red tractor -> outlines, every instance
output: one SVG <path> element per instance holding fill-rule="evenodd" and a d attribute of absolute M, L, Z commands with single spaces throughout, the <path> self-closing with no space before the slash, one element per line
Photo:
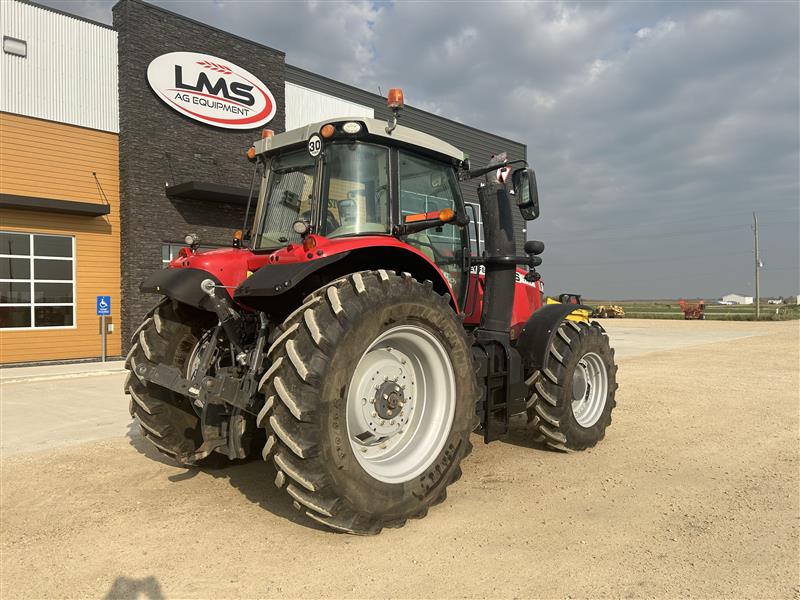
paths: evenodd
<path fill-rule="evenodd" d="M 679 301 L 679 306 L 684 315 L 684 320 L 704 320 L 705 316 L 704 313 L 705 303 L 702 299 L 699 303 L 692 304 L 688 304 L 682 297 Z"/>
<path fill-rule="evenodd" d="M 214 465 L 260 453 L 277 468 L 276 485 L 286 491 L 299 511 L 336 530 L 367 535 L 421 516 L 446 497 L 446 488 L 461 476 L 461 461 L 471 450 L 470 434 L 480 427 L 486 443 L 506 435 L 511 416 L 527 412 L 535 437 L 554 449 L 583 451 L 603 438 L 614 408 L 617 369 L 607 335 L 598 323 L 565 319 L 581 304 L 541 305 L 537 271 L 544 243 L 528 240 L 524 256 L 516 256 L 512 212 L 515 203 L 525 219 L 534 220 L 540 212 L 534 171 L 523 161 L 504 161 L 473 169 L 463 152 L 435 137 L 396 124 L 403 96 L 392 90 L 390 123 L 358 117 L 334 119 L 273 136 L 268 133 L 248 151 L 261 184 L 250 234 L 235 237 L 232 248 L 198 252 L 194 237 L 166 269 L 153 273 L 140 288 L 164 297 L 135 332 L 127 361 L 131 413 L 149 442 L 183 465 Z M 486 251 L 470 252 L 470 221 L 458 181 L 477 180 Z M 509 184 L 497 182 L 493 174 L 499 167 L 514 168 Z"/>

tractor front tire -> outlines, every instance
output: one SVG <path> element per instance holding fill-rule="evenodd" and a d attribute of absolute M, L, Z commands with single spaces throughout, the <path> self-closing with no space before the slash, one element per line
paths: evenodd
<path fill-rule="evenodd" d="M 200 419 L 192 406 L 188 397 L 180 395 L 155 384 L 141 380 L 136 376 L 136 365 L 145 361 L 176 367 L 185 377 L 189 357 L 203 333 L 214 321 L 209 322 L 208 314 L 166 299 L 149 312 L 131 339 L 133 344 L 127 356 L 125 366 L 129 371 L 125 386 L 125 393 L 130 395 L 130 414 L 140 426 L 143 437 L 153 445 L 158 451 L 184 466 L 222 466 L 228 459 L 216 452 L 201 457 L 196 454 L 203 442 Z"/>
<path fill-rule="evenodd" d="M 535 379 L 532 385 L 528 411 L 528 417 L 535 431 L 535 439 L 545 443 L 548 447 L 559 450 L 584 450 L 594 446 L 604 438 L 606 429 L 611 423 L 611 414 L 616 404 L 615 395 L 618 385 L 616 381 L 617 367 L 614 360 L 614 351 L 610 346 L 608 337 L 603 328 L 596 322 L 587 323 L 563 320 L 548 349 L 548 364 Z"/>
<path fill-rule="evenodd" d="M 447 298 L 435 293 L 430 282 L 420 283 L 409 275 L 382 270 L 353 273 L 319 289 L 285 320 L 267 354 L 272 363 L 261 382 L 266 401 L 257 421 L 268 433 L 263 459 L 272 460 L 277 470 L 276 485 L 288 492 L 296 509 L 331 529 L 356 534 L 376 534 L 384 527 L 402 527 L 408 518 L 423 518 L 430 507 L 445 500 L 447 487 L 461 476 L 460 462 L 472 449 L 469 437 L 476 423 L 477 384 L 473 373 L 471 348 L 464 330 Z"/>

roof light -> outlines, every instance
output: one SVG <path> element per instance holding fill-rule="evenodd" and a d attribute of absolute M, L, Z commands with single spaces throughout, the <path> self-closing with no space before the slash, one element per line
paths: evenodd
<path fill-rule="evenodd" d="M 262 136 L 261 134 L 262 139 L 265 139 L 270 138 L 274 136 L 274 131 L 271 129 L 266 128 L 262 130 Z"/>
<path fill-rule="evenodd" d="M 347 122 L 342 126 L 343 132 L 350 134 L 356 134 L 360 132 L 362 127 L 360 123 L 356 122 Z"/>
<path fill-rule="evenodd" d="M 256 157 L 256 153 L 255 148 L 251 146 L 247 151 L 246 153 L 247 157 L 250 161 L 254 161 Z"/>
<path fill-rule="evenodd" d="M 327 139 L 333 137 L 335 131 L 333 124 L 327 124 L 322 127 L 320 132 L 323 138 Z"/>
<path fill-rule="evenodd" d="M 401 88 L 392 88 L 388 91 L 387 100 L 387 104 L 389 108 L 394 109 L 399 109 L 404 107 L 404 99 L 403 92 Z"/>

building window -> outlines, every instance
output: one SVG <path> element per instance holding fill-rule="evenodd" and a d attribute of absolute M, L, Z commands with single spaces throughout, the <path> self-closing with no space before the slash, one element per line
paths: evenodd
<path fill-rule="evenodd" d="M 0 329 L 20 329 L 73 327 L 75 322 L 75 241 L 73 237 L 43 234 L 34 234 L 0 231 Z"/>
<path fill-rule="evenodd" d="M 5 53 L 25 58 L 27 55 L 27 41 L 7 36 L 3 36 L 3 50 Z"/>
<path fill-rule="evenodd" d="M 480 205 L 476 203 L 466 202 L 465 206 L 474 208 L 474 214 L 471 209 L 466 212 L 471 219 L 471 223 L 467 226 L 469 234 L 471 253 L 475 256 L 482 256 L 484 251 L 483 226 Z M 478 236 L 476 240 L 476 235 Z"/>

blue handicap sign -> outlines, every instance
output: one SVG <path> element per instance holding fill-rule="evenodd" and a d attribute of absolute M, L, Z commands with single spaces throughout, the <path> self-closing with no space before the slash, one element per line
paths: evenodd
<path fill-rule="evenodd" d="M 109 315 L 111 314 L 111 296 L 96 296 L 96 313 L 98 316 Z"/>

